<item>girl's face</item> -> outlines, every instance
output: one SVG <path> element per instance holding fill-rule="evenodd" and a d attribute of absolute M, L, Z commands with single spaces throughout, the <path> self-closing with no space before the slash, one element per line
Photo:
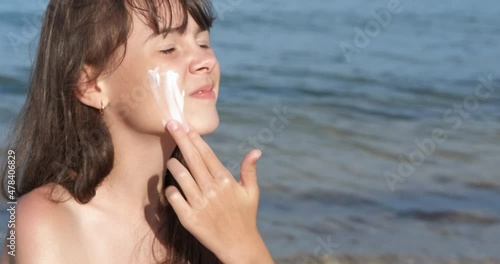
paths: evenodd
<path fill-rule="evenodd" d="M 152 134 L 164 134 L 165 130 L 162 123 L 163 117 L 157 105 L 148 83 L 148 71 L 158 67 L 163 70 L 172 70 L 179 74 L 178 84 L 180 89 L 185 91 L 184 110 L 184 118 L 199 134 L 207 134 L 212 132 L 219 126 L 219 119 L 216 107 L 216 102 L 218 97 L 220 77 L 220 67 L 213 50 L 210 46 L 210 36 L 208 31 L 202 31 L 191 16 L 188 17 L 188 24 L 185 32 L 181 33 L 174 30 L 181 24 L 181 18 L 174 13 L 172 23 L 173 31 L 169 32 L 164 39 L 163 35 L 155 36 L 152 30 L 134 13 L 131 32 L 127 43 L 125 56 L 121 64 L 110 74 L 98 82 L 109 99 L 109 106 L 105 109 L 107 122 L 111 127 L 116 123 L 137 132 Z M 197 92 L 201 89 L 206 91 L 212 89 L 216 96 L 200 96 Z"/>

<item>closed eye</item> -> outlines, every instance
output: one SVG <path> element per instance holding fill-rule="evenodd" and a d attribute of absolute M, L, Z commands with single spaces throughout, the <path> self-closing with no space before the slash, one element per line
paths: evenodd
<path fill-rule="evenodd" d="M 170 48 L 172 49 L 165 50 L 161 50 L 161 53 L 168 55 L 173 53 L 174 51 L 175 53 L 175 48 Z"/>

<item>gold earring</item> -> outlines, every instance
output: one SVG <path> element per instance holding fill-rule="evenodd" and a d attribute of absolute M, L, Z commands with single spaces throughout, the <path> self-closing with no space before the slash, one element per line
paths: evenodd
<path fill-rule="evenodd" d="M 102 100 L 101 99 L 101 103 L 100 116 L 103 116 L 104 115 L 104 111 L 105 107 Z"/>

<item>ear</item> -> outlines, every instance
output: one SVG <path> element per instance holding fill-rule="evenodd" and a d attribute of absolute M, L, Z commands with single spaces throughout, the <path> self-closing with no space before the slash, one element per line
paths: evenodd
<path fill-rule="evenodd" d="M 98 84 L 98 79 L 92 79 L 94 71 L 92 67 L 85 65 L 80 76 L 75 93 L 78 100 L 82 103 L 86 105 L 97 109 L 101 109 L 101 101 L 104 106 L 107 106 L 109 102 L 109 98 L 107 96 L 105 92 Z"/>

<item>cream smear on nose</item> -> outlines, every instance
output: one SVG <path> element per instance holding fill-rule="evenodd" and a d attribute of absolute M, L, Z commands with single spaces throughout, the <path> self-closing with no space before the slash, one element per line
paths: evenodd
<path fill-rule="evenodd" d="M 178 85 L 179 74 L 172 70 L 168 70 L 162 71 L 158 66 L 156 69 L 148 71 L 149 82 L 150 88 L 155 98 L 157 104 L 162 113 L 163 117 L 162 124 L 166 127 L 167 122 L 173 119 L 182 124 L 184 121 L 183 113 L 184 109 L 185 91 L 180 89 Z"/>

